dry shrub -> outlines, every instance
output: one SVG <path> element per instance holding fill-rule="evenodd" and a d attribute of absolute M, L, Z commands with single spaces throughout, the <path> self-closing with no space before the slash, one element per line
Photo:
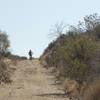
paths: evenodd
<path fill-rule="evenodd" d="M 66 81 L 65 81 L 64 85 L 64 89 L 67 91 L 68 95 L 68 97 L 72 100 L 100 100 L 100 79 L 98 80 L 96 80 L 91 83 L 88 83 L 88 84 L 84 82 L 83 84 L 79 85 L 76 81 L 72 80 L 68 81 L 70 80 Z"/>
<path fill-rule="evenodd" d="M 67 79 L 63 82 L 62 87 L 62 89 L 68 97 L 69 98 L 71 99 L 69 100 L 77 100 L 78 99 L 80 94 L 79 93 L 79 87 L 80 87 L 78 83 L 76 82 L 78 81 Z"/>
<path fill-rule="evenodd" d="M 27 57 L 23 56 L 16 55 L 10 54 L 12 55 L 8 56 L 9 59 L 16 60 L 27 60 Z"/>
<path fill-rule="evenodd" d="M 96 80 L 94 83 L 89 86 L 84 94 L 83 99 L 81 100 L 100 100 L 100 80 Z"/>
<path fill-rule="evenodd" d="M 67 90 L 67 92 L 72 92 L 74 89 L 79 87 L 76 81 L 72 80 L 65 80 L 63 84 L 65 90 Z"/>
<path fill-rule="evenodd" d="M 10 83 L 11 82 L 10 78 L 10 74 L 8 70 L 8 66 L 2 61 L 0 61 L 0 84 L 3 83 Z"/>
<path fill-rule="evenodd" d="M 27 60 L 27 57 L 23 56 L 20 56 L 11 54 L 11 55 L 6 58 L 10 60 L 11 60 L 11 64 L 15 66 L 17 65 L 19 61 Z"/>

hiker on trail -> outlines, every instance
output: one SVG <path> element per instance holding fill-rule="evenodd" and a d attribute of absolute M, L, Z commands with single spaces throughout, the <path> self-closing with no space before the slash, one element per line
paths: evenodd
<path fill-rule="evenodd" d="M 33 53 L 30 49 L 28 55 L 29 53 L 29 59 L 32 60 L 32 57 Z"/>

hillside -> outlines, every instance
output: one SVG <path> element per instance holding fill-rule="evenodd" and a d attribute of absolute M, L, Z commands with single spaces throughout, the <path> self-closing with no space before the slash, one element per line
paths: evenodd
<path fill-rule="evenodd" d="M 98 14 L 94 14 L 92 15 L 88 15 L 84 17 L 82 23 L 81 21 L 75 26 L 70 26 L 68 30 L 64 34 L 63 31 L 63 27 L 59 25 L 56 26 L 55 33 L 56 35 L 58 32 L 58 37 L 48 45 L 40 59 L 41 59 L 41 63 L 45 66 L 44 67 L 49 69 L 51 68 L 53 69 L 52 72 L 55 77 L 55 79 L 61 83 L 62 84 L 67 80 L 76 81 L 77 83 L 76 87 L 79 92 L 81 91 L 81 87 L 84 87 L 84 85 L 90 86 L 95 83 L 95 80 L 99 80 L 97 82 L 99 85 L 100 75 L 100 16 L 96 15 Z M 91 95 L 93 95 L 92 92 L 89 91 L 90 95 L 90 98 L 93 98 L 87 100 L 100 100 L 95 98 L 97 97 L 95 96 L 99 97 L 100 95 L 98 95 L 99 89 L 96 88 L 95 90 L 94 97 Z M 85 93 L 79 93 L 81 96 L 82 98 L 82 95 Z M 69 91 L 70 94 L 74 92 L 73 91 Z M 59 31 L 63 33 L 61 33 L 59 35 Z M 75 82 L 74 86 L 76 84 Z M 67 89 L 68 91 L 68 86 Z M 74 83 L 73 81 L 72 83 Z M 75 91 L 74 93 L 76 93 Z M 72 95 L 71 97 L 73 97 Z M 84 98 L 83 100 L 85 100 Z M 66 86 L 65 87 L 66 89 Z"/>

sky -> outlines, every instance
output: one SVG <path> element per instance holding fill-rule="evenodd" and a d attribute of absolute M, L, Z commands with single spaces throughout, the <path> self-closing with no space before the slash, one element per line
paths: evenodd
<path fill-rule="evenodd" d="M 100 16 L 100 0 L 0 0 L 0 28 L 2 31 L 6 31 L 9 36 L 9 40 L 11 41 L 11 45 L 10 49 L 13 54 L 16 54 L 22 56 L 28 56 L 28 52 L 31 48 L 34 54 L 34 57 L 38 57 L 42 54 L 44 50 L 53 39 L 54 38 L 49 37 L 50 30 L 53 26 L 55 23 L 62 22 L 66 24 L 74 25 L 78 23 L 78 21 L 82 19 L 85 15 L 93 14 L 94 13 L 98 13 Z"/>

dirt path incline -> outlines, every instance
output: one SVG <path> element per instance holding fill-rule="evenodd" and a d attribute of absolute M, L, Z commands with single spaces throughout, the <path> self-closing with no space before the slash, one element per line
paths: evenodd
<path fill-rule="evenodd" d="M 50 76 L 51 78 L 51 76 L 47 74 L 47 70 L 44 68 L 43 68 L 38 59 L 31 61 L 27 60 L 18 62 L 19 63 L 15 66 L 11 66 L 15 68 L 16 68 L 16 69 L 12 77 L 13 82 L 11 84 L 7 85 L 0 86 L 0 100 L 69 100 L 60 92 L 62 91 L 58 91 L 55 87 L 55 86 L 51 84 Z"/>

